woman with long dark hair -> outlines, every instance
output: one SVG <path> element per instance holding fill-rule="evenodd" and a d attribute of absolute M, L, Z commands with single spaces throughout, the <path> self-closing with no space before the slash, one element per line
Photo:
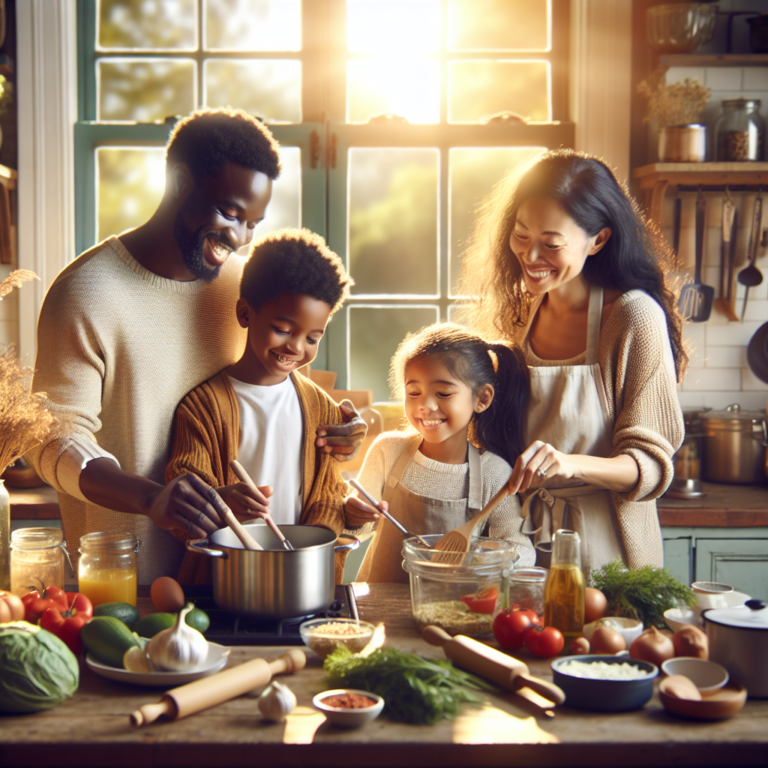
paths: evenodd
<path fill-rule="evenodd" d="M 572 150 L 545 152 L 499 185 L 486 203 L 472 243 L 462 262 L 460 293 L 472 298 L 466 308 L 467 322 L 478 332 L 517 341 L 522 347 L 530 369 L 532 394 L 526 423 L 526 447 L 516 460 L 510 483 L 511 491 L 523 494 L 525 526 L 539 552 L 539 562 L 546 565 L 553 531 L 565 526 L 581 534 L 583 563 L 586 572 L 620 557 L 629 568 L 663 564 L 663 550 L 655 499 L 665 491 L 674 474 L 671 457 L 683 438 L 683 421 L 675 390 L 688 362 L 672 281 L 674 257 L 656 231 L 648 226 L 621 184 L 603 162 Z"/>

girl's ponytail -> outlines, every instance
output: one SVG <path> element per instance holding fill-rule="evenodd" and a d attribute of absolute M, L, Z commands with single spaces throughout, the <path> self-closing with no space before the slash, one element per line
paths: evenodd
<path fill-rule="evenodd" d="M 526 419 L 530 396 L 530 384 L 528 367 L 521 349 L 516 345 L 511 347 L 501 343 L 488 344 L 488 350 L 493 352 L 497 361 L 495 394 L 491 406 L 484 411 L 474 416 L 474 434 L 476 439 L 483 447 L 504 458 L 514 466 L 518 456 L 525 449 L 525 435 Z"/>

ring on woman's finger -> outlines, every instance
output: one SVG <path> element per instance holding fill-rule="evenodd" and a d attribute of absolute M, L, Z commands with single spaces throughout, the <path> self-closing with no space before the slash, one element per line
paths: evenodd
<path fill-rule="evenodd" d="M 547 473 L 547 469 L 539 468 L 537 471 L 537 475 L 540 477 L 545 477 Z"/>

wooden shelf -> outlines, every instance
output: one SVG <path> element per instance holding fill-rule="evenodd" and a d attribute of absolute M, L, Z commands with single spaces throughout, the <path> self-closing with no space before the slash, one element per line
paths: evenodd
<path fill-rule="evenodd" d="M 701 55 L 693 54 L 664 54 L 659 57 L 659 66 L 664 68 L 677 67 L 733 67 L 768 66 L 768 54 L 705 54 Z"/>
<path fill-rule="evenodd" d="M 640 189 L 645 193 L 646 205 L 653 220 L 659 225 L 661 220 L 661 206 L 667 187 L 671 184 L 681 186 L 724 187 L 768 187 L 768 162 L 706 162 L 704 163 L 657 163 L 636 168 L 633 172 L 633 178 L 638 180 Z"/>

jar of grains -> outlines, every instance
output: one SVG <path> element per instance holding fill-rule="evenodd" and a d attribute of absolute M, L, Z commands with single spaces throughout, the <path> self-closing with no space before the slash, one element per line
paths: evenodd
<path fill-rule="evenodd" d="M 743 98 L 722 101 L 723 112 L 716 125 L 716 153 L 718 161 L 762 161 L 765 156 L 765 123 L 759 112 L 761 100 Z"/>
<path fill-rule="evenodd" d="M 124 602 L 135 606 L 137 601 L 137 541 L 133 534 L 120 532 L 94 532 L 80 537 L 80 557 L 78 566 L 79 584 L 79 592 L 86 595 L 95 606 L 109 602 Z"/>
<path fill-rule="evenodd" d="M 66 543 L 63 539 L 63 532 L 61 528 L 37 527 L 18 529 L 11 534 L 11 556 L 10 561 L 11 591 L 21 597 L 32 589 L 41 590 L 45 587 L 54 586 L 64 589 L 65 585 L 65 567 Z"/>

